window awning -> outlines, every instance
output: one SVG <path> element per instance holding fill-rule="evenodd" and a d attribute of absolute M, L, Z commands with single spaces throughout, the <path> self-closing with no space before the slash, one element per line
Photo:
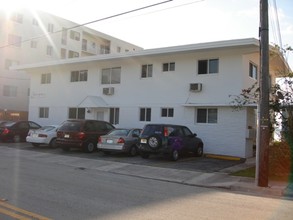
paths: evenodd
<path fill-rule="evenodd" d="M 108 105 L 102 97 L 98 96 L 86 96 L 88 97 L 84 98 L 78 106 L 78 107 L 85 108 L 90 108 L 105 107 L 109 107 Z"/>

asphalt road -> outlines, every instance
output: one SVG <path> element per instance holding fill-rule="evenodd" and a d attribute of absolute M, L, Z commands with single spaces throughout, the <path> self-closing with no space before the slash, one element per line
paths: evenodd
<path fill-rule="evenodd" d="M 0 220 L 18 219 L 69 220 L 117 219 L 122 220 L 137 219 L 141 220 L 152 219 L 170 219 L 191 220 L 198 219 L 292 219 L 293 212 L 292 201 L 232 193 L 216 189 L 198 187 L 163 181 L 126 175 L 120 175 L 103 170 L 91 169 L 91 164 L 95 164 L 95 157 L 104 157 L 97 153 L 89 155 L 78 152 L 71 152 L 67 156 L 57 157 L 51 152 L 61 152 L 57 149 L 53 150 L 46 149 L 26 150 L 19 150 L 26 147 L 12 146 L 4 146 L 0 144 Z M 86 169 L 70 165 L 71 160 L 87 163 Z M 159 164 L 171 163 L 166 161 L 162 158 L 156 158 Z M 77 154 L 86 157 L 93 157 L 93 159 L 76 158 Z M 182 163 L 188 158 L 184 158 Z M 101 160 L 96 158 L 97 162 Z"/>
<path fill-rule="evenodd" d="M 128 155 L 119 153 L 114 153 L 109 155 L 105 155 L 101 152 L 85 153 L 81 150 L 77 149 L 73 149 L 68 152 L 63 152 L 60 148 L 54 149 L 47 146 L 34 147 L 28 143 L 1 143 L 0 141 L 0 145 L 4 146 L 26 150 L 55 154 L 71 156 L 90 159 L 103 160 L 118 162 L 134 164 L 150 166 L 167 168 L 171 168 L 183 170 L 197 171 L 209 173 L 212 172 L 217 172 L 223 169 L 244 162 L 237 160 L 227 160 L 219 159 L 204 157 L 196 157 L 189 155 L 183 155 L 178 161 L 174 162 L 163 156 L 159 155 L 153 155 L 148 159 L 142 159 L 140 156 L 130 157 Z"/>

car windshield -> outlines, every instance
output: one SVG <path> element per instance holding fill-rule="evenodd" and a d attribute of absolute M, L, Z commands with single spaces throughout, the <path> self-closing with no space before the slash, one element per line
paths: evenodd
<path fill-rule="evenodd" d="M 3 124 L 0 125 L 5 126 L 9 127 L 15 124 L 17 122 L 13 122 L 9 121 L 10 122 L 6 122 Z"/>
<path fill-rule="evenodd" d="M 116 130 L 113 130 L 107 134 L 110 136 L 127 136 L 129 134 L 130 130 L 128 129 L 114 129 Z"/>
<path fill-rule="evenodd" d="M 56 129 L 56 126 L 44 126 L 38 130 L 45 131 L 50 131 Z"/>
<path fill-rule="evenodd" d="M 143 130 L 142 135 L 157 134 L 162 134 L 162 126 L 158 125 L 147 125 Z"/>
<path fill-rule="evenodd" d="M 81 123 L 77 121 L 69 121 L 71 122 L 66 122 L 58 129 L 61 131 L 80 131 L 81 127 Z"/>

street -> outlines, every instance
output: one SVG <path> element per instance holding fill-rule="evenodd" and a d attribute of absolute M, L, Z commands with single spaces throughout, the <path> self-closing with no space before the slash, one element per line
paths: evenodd
<path fill-rule="evenodd" d="M 123 219 L 234 219 L 291 219 L 293 214 L 293 201 L 289 200 L 263 197 L 233 193 L 222 190 L 198 187 L 124 174 L 111 173 L 112 167 L 128 167 L 128 162 L 114 162 L 108 157 L 100 156 L 104 159 L 92 159 L 94 154 L 89 155 L 79 152 L 72 152 L 67 155 L 56 149 L 50 149 L 28 150 L 29 146 L 21 143 L 17 146 L 0 143 L 0 219 L 6 220 L 15 219 Z M 161 159 L 154 159 L 145 163 L 155 162 L 165 164 L 170 163 Z M 141 165 L 137 163 L 143 172 L 145 164 Z M 11 216 L 16 213 L 20 218 Z M 133 160 L 141 161 L 139 157 Z"/>

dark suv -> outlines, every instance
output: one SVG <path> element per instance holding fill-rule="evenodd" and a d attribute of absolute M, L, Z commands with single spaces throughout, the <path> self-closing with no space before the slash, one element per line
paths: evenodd
<path fill-rule="evenodd" d="M 57 136 L 56 143 L 57 146 L 62 148 L 64 151 L 68 151 L 72 148 L 82 148 L 85 152 L 92 153 L 96 148 L 99 136 L 107 134 L 110 130 L 114 129 L 114 126 L 108 122 L 95 120 L 68 120 L 63 122 L 57 132 Z"/>
<path fill-rule="evenodd" d="M 164 124 L 146 124 L 140 136 L 139 143 L 139 150 L 142 158 L 148 158 L 152 154 L 158 154 L 160 153 L 170 155 L 170 158 L 175 161 L 179 159 L 179 153 L 187 152 L 191 152 L 198 156 L 203 156 L 203 143 L 201 139 L 197 137 L 197 135 L 191 132 L 190 129 L 185 126 L 180 125 Z"/>

